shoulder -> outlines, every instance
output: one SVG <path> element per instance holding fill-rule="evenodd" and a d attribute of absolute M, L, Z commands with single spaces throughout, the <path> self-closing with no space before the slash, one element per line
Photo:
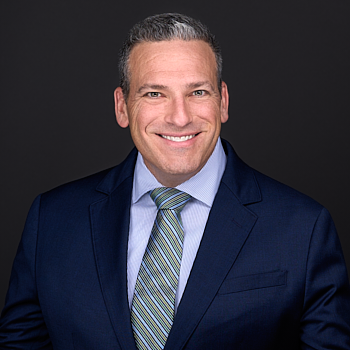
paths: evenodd
<path fill-rule="evenodd" d="M 261 192 L 262 201 L 266 203 L 274 203 L 274 206 L 279 206 L 285 208 L 290 208 L 294 207 L 303 208 L 303 209 L 308 208 L 309 210 L 318 212 L 323 209 L 322 205 L 310 197 L 289 186 L 278 181 L 253 169 L 254 174 L 258 185 Z"/>
<path fill-rule="evenodd" d="M 280 215 L 292 215 L 297 214 L 304 217 L 311 216 L 315 219 L 323 209 L 323 206 L 313 199 L 297 190 L 270 177 L 252 168 L 241 160 L 228 142 L 224 141 L 224 148 L 227 155 L 227 163 L 225 172 L 222 180 L 243 205 L 247 206 L 252 210 L 260 214 L 277 216 Z"/>
<path fill-rule="evenodd" d="M 317 225 L 321 225 L 323 230 L 328 230 L 329 226 L 334 224 L 328 211 L 319 203 L 310 197 L 288 186 L 265 175 L 253 169 L 255 177 L 261 193 L 261 201 L 250 205 L 249 209 L 254 212 L 259 216 L 261 221 L 268 225 L 269 229 L 273 226 L 279 233 L 286 232 L 289 238 L 294 237 L 295 241 L 302 242 L 304 239 L 309 240 Z"/>
<path fill-rule="evenodd" d="M 121 163 L 115 166 L 90 175 L 61 185 L 46 192 L 41 195 L 41 202 L 47 204 L 59 203 L 63 202 L 67 205 L 75 203 L 85 203 L 83 202 L 92 203 L 106 197 L 104 196 L 111 193 L 122 183 L 126 180 L 132 180 L 135 162 L 137 153 L 135 149 L 130 152 L 128 157 Z"/>

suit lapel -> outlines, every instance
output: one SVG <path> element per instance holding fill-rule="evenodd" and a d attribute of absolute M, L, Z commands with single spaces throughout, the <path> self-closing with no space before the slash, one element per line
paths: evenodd
<path fill-rule="evenodd" d="M 177 312 L 173 326 L 166 345 L 166 349 L 181 349 L 197 326 L 209 306 L 230 269 L 234 263 L 252 228 L 257 218 L 244 207 L 232 199 L 225 185 L 221 184 L 215 202 L 225 203 L 224 207 L 214 203 L 193 268 Z"/>
<path fill-rule="evenodd" d="M 130 321 L 130 313 L 128 305 L 127 288 L 127 250 L 129 226 L 133 168 L 135 161 L 135 151 L 133 155 L 129 156 L 125 164 L 111 171 L 99 186 L 98 190 L 105 193 L 106 197 L 102 200 L 91 205 L 90 208 L 92 235 L 96 265 L 102 292 L 106 307 L 113 327 L 121 348 L 127 350 L 136 349 L 132 332 Z"/>
<path fill-rule="evenodd" d="M 226 169 L 210 213 L 206 227 L 186 288 L 179 306 L 165 349 L 182 349 L 202 318 L 236 259 L 257 219 L 256 215 L 243 205 L 262 200 L 252 169 L 240 161 L 229 144 L 223 141 L 223 145 L 228 157 Z M 135 149 L 125 162 L 110 172 L 99 186 L 98 191 L 105 193 L 106 198 L 91 205 L 90 210 L 95 259 L 102 292 L 109 316 L 121 348 L 128 350 L 136 349 L 130 321 L 127 292 L 127 251 L 133 171 L 136 158 Z"/>
<path fill-rule="evenodd" d="M 228 155 L 227 166 L 211 210 L 202 240 L 174 321 L 165 349 L 182 349 L 195 329 L 208 308 L 229 271 L 235 262 L 257 219 L 256 215 L 243 205 L 262 200 L 252 170 L 239 160 L 230 145 L 223 145 Z"/>

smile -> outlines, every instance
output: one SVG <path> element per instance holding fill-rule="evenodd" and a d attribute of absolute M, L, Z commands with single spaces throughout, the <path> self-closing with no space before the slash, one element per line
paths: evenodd
<path fill-rule="evenodd" d="M 180 137 L 173 136 L 159 135 L 162 137 L 168 140 L 176 142 L 183 142 L 191 139 L 196 136 L 195 134 L 193 135 L 182 136 Z"/>

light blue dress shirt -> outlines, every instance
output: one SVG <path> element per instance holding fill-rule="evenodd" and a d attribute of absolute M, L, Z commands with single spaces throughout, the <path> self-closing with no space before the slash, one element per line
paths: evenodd
<path fill-rule="evenodd" d="M 226 164 L 226 156 L 219 138 L 212 154 L 202 169 L 190 179 L 176 187 L 178 189 L 191 195 L 192 197 L 181 212 L 181 216 L 184 228 L 184 237 L 183 252 L 178 285 L 175 302 L 175 310 L 176 310 L 183 294 L 188 278 L 200 244 L 207 221 L 210 210 L 219 186 Z M 145 165 L 142 155 L 138 153 L 133 182 L 132 198 L 132 202 L 130 210 L 130 221 L 128 247 L 127 274 L 128 280 L 128 297 L 130 309 L 134 292 L 137 277 L 143 256 L 147 245 L 157 212 L 157 208 L 150 196 L 148 192 L 158 187 L 163 187 L 148 169 Z"/>

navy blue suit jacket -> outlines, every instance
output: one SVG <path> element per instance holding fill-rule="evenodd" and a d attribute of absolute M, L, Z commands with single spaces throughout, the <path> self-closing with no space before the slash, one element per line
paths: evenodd
<path fill-rule="evenodd" d="M 229 144 L 223 141 L 228 158 L 226 169 L 208 219 L 204 234 L 165 349 L 244 349 L 248 350 L 325 349 L 350 349 L 350 295 L 346 269 L 339 241 L 332 221 L 327 211 L 312 199 L 251 169 L 238 158 Z M 117 167 L 59 187 L 38 197 L 32 205 L 14 264 L 5 307 L 1 318 L 0 349 L 57 349 L 61 350 L 136 349 L 132 332 L 127 296 L 127 245 L 133 172 L 137 153 L 134 149 L 127 159 Z"/>

